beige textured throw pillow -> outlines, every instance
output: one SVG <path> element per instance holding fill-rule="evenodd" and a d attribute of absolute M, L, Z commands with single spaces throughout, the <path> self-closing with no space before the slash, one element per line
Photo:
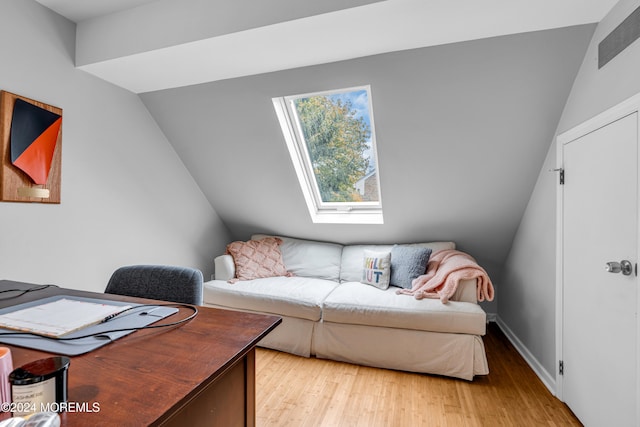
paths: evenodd
<path fill-rule="evenodd" d="M 251 240 L 246 242 L 240 241 L 236 241 L 228 244 L 225 252 L 233 257 L 236 269 L 236 280 L 251 280 L 259 278 L 282 276 L 292 276 L 285 267 L 279 246 L 282 242 L 281 238 L 273 237 L 268 237 L 258 240 Z"/>

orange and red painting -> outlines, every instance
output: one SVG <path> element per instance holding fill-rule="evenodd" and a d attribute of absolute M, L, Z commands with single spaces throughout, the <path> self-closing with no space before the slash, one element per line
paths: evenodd
<path fill-rule="evenodd" d="M 4 91 L 0 91 L 0 147 L 2 151 L 2 168 L 0 172 L 0 201 L 55 203 L 60 203 L 62 112 L 60 108 L 55 107 Z"/>

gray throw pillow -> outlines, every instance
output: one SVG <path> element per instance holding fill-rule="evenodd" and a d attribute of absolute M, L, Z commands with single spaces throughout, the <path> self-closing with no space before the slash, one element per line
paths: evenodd
<path fill-rule="evenodd" d="M 412 281 L 419 276 L 425 274 L 427 265 L 433 249 L 418 246 L 402 245 L 393 245 L 391 252 L 391 270 L 390 285 L 408 289 L 412 289 Z"/>

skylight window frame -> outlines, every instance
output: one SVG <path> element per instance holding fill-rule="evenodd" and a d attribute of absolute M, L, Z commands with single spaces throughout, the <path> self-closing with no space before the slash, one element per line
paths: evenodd
<path fill-rule="evenodd" d="M 383 223 L 382 203 L 379 167 L 377 151 L 371 89 L 370 85 L 279 97 L 272 100 L 294 167 L 300 185 L 313 223 L 379 224 Z M 377 191 L 378 201 L 346 202 L 324 202 L 321 197 L 317 181 L 294 103 L 298 99 L 319 96 L 333 95 L 364 90 L 367 94 L 368 111 L 370 130 L 371 151 L 375 164 Z"/>

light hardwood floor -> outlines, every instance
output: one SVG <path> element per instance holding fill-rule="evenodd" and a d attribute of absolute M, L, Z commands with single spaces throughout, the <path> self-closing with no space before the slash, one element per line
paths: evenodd
<path fill-rule="evenodd" d="M 257 349 L 256 419 L 258 427 L 277 426 L 364 426 L 368 427 L 463 426 L 581 426 L 568 408 L 551 394 L 505 337 L 495 323 L 491 323 L 484 339 L 490 371 L 490 375 L 477 377 L 473 382 L 442 377 L 371 368 L 332 361 L 300 357 L 265 349 Z"/>

